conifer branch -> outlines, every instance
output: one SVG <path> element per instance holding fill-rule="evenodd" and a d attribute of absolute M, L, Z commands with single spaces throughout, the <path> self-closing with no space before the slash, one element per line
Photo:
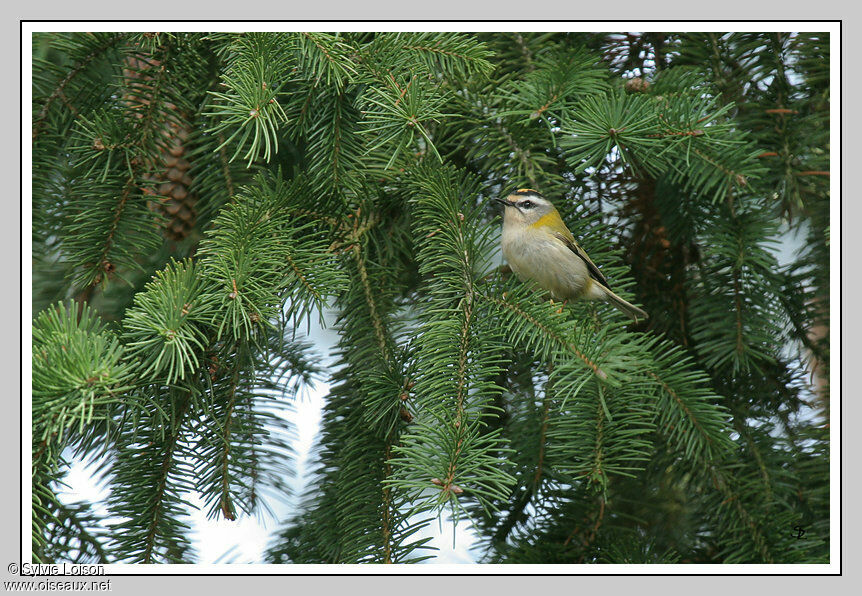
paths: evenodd
<path fill-rule="evenodd" d="M 222 171 L 225 181 L 230 202 L 234 202 L 234 197 L 236 193 L 234 186 L 233 178 L 231 174 L 229 160 L 227 156 L 226 140 L 225 140 L 223 132 L 220 131 L 217 136 L 219 144 L 218 152 Z"/>
<path fill-rule="evenodd" d="M 665 393 L 674 399 L 674 400 L 690 422 L 700 433 L 703 438 L 708 444 L 712 444 L 713 440 L 709 433 L 707 433 L 696 416 L 692 413 L 690 409 L 682 400 L 675 390 L 653 371 L 646 371 L 646 374 L 657 381 Z"/>
<path fill-rule="evenodd" d="M 462 424 L 464 424 L 465 408 L 465 394 L 467 387 L 467 359 L 470 346 L 470 334 L 473 311 L 473 302 L 472 281 L 468 273 L 465 277 L 465 294 L 461 301 L 461 315 L 462 321 L 458 346 L 457 368 L 455 378 L 456 383 L 455 396 L 455 414 L 453 424 L 455 428 L 456 446 L 450 458 L 446 476 L 443 482 L 441 490 L 446 493 L 455 489 L 455 482 L 459 460 L 461 456 L 464 443 Z"/>
<path fill-rule="evenodd" d="M 737 358 L 741 357 L 744 351 L 742 315 L 741 292 L 740 293 L 739 272 L 734 268 L 733 277 L 734 303 L 735 307 L 734 311 L 736 322 L 736 346 Z"/>
<path fill-rule="evenodd" d="M 549 396 L 546 394 L 543 400 L 542 416 L 539 437 L 539 455 L 536 467 L 536 471 L 533 480 L 533 491 L 538 490 L 543 471 L 545 452 L 546 435 L 549 418 L 550 405 L 551 401 Z"/>
<path fill-rule="evenodd" d="M 189 410 L 190 402 L 189 396 L 185 394 L 181 400 L 176 419 L 172 423 L 172 428 L 167 442 L 164 446 L 164 454 L 159 469 L 153 503 L 148 506 L 149 512 L 149 519 L 141 562 L 148 564 L 154 562 L 154 553 L 159 537 L 158 529 L 164 513 L 163 508 L 163 503 L 168 484 L 168 477 L 174 464 L 175 452 L 182 428 Z"/>
<path fill-rule="evenodd" d="M 114 210 L 113 217 L 101 250 L 101 255 L 97 262 L 97 266 L 102 268 L 106 276 L 115 270 L 115 265 L 108 260 L 108 256 L 115 242 L 115 236 L 126 205 L 131 193 L 136 187 L 137 176 L 133 173 L 126 181 L 121 194 Z M 99 283 L 101 276 L 95 276 L 88 286 Z"/>
<path fill-rule="evenodd" d="M 537 186 L 537 181 L 534 172 L 534 167 L 530 157 L 529 150 L 521 148 L 510 131 L 500 122 L 494 121 L 494 125 L 501 134 L 507 143 L 515 154 L 522 165 L 526 176 L 532 186 Z"/>
<path fill-rule="evenodd" d="M 519 33 L 515 31 L 514 37 L 517 44 L 520 49 L 526 64 L 526 68 L 528 72 L 535 70 L 535 66 L 533 62 L 533 54 L 526 44 L 523 36 Z"/>
<path fill-rule="evenodd" d="M 767 563 L 774 563 L 775 561 L 768 547 L 767 541 L 757 523 L 744 506 L 740 496 L 732 491 L 728 485 L 728 481 L 721 472 L 717 471 L 714 467 L 710 467 L 710 474 L 716 487 L 721 491 L 725 498 L 721 505 L 732 503 L 734 509 L 739 517 L 745 530 L 750 536 L 753 543 L 756 547 L 763 561 Z"/>
<path fill-rule="evenodd" d="M 773 499 L 772 483 L 770 478 L 770 474 L 765 464 L 763 455 L 754 440 L 744 423 L 740 421 L 738 417 L 734 417 L 734 427 L 741 436 L 745 437 L 748 450 L 753 454 L 760 472 L 766 502 L 771 503 Z"/>
<path fill-rule="evenodd" d="M 606 476 L 603 464 L 604 427 L 605 421 L 605 411 L 601 404 L 597 402 L 596 407 L 595 430 L 596 428 L 593 450 L 593 454 L 591 466 L 591 470 L 584 474 L 588 476 L 590 482 L 598 482 L 604 486 L 604 480 Z"/>
<path fill-rule="evenodd" d="M 312 296 L 317 302 L 322 302 L 324 297 L 321 294 L 318 288 L 311 284 L 308 279 L 289 252 L 290 251 L 286 251 L 285 256 L 288 265 L 294 273 L 304 289 L 305 289 L 306 293 Z"/>
<path fill-rule="evenodd" d="M 64 90 L 70 83 L 74 79 L 83 72 L 85 68 L 89 65 L 99 56 L 107 50 L 114 46 L 120 41 L 126 38 L 127 34 L 123 33 L 118 33 L 107 38 L 104 42 L 100 44 L 78 62 L 57 85 L 48 97 L 34 120 L 32 136 L 35 141 L 46 119 L 48 112 L 56 99 L 60 98 L 65 100 Z"/>
<path fill-rule="evenodd" d="M 599 378 L 603 380 L 607 380 L 607 374 L 573 344 L 567 341 L 522 309 L 516 304 L 507 300 L 499 299 L 494 296 L 487 294 L 483 294 L 483 297 L 496 305 L 517 315 L 531 324 L 556 343 L 561 347 L 571 352 L 578 358 Z"/>
<path fill-rule="evenodd" d="M 385 481 L 390 477 L 392 473 L 390 460 L 391 456 L 391 443 L 387 442 L 384 455 L 384 480 L 382 485 L 383 499 L 382 524 L 383 560 L 385 564 L 392 564 L 391 527 L 392 488 Z"/>
<path fill-rule="evenodd" d="M 370 284 L 367 271 L 361 249 L 359 244 L 354 243 L 352 246 L 352 253 L 356 264 L 369 313 L 380 352 L 384 361 L 389 360 L 389 349 L 386 339 L 383 322 L 377 310 L 372 288 Z"/>
<path fill-rule="evenodd" d="M 228 393 L 229 399 L 225 414 L 225 419 L 223 423 L 223 446 L 220 453 L 221 463 L 221 486 L 220 509 L 224 518 L 229 520 L 234 521 L 236 518 L 232 510 L 229 467 L 231 444 L 231 427 L 233 423 L 236 400 L 237 385 L 239 376 L 239 370 L 235 367 L 231 380 Z"/>
<path fill-rule="evenodd" d="M 385 324 L 379 313 L 370 282 L 360 241 L 361 235 L 370 228 L 362 229 L 360 225 L 360 217 L 361 211 L 357 210 L 354 219 L 354 229 L 349 239 L 351 243 L 351 248 L 369 315 L 373 326 L 381 360 L 386 365 L 392 364 L 389 343 L 386 336 Z M 392 447 L 397 444 L 397 435 L 393 430 L 386 435 L 383 459 L 382 497 L 381 526 L 381 532 L 383 548 L 383 563 L 392 563 L 392 526 L 393 490 L 388 481 L 392 474 L 391 460 L 392 454 Z"/>

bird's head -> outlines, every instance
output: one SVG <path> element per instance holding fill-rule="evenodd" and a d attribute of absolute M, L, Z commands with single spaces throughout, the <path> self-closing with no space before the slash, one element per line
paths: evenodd
<path fill-rule="evenodd" d="M 555 230 L 561 226 L 565 227 L 556 209 L 550 201 L 533 189 L 520 189 L 510 194 L 506 199 L 494 198 L 499 203 L 504 205 L 504 223 L 509 225 L 539 227 L 550 227 Z"/>

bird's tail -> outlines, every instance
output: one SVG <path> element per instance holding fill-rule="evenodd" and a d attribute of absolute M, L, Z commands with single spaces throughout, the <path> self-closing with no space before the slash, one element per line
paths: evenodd
<path fill-rule="evenodd" d="M 605 299 L 636 322 L 639 320 L 644 320 L 648 318 L 648 314 L 644 311 L 621 298 L 608 289 L 606 288 L 602 288 L 605 292 Z"/>

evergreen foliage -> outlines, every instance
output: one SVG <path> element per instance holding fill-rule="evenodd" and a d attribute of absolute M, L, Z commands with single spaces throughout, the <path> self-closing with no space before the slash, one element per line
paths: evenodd
<path fill-rule="evenodd" d="M 189 495 L 201 497 L 210 517 L 234 520 L 286 500 L 295 465 L 286 413 L 300 388 L 318 376 L 330 381 L 311 477 L 296 510 L 274 535 L 265 560 L 280 563 L 389 563 L 434 561 L 423 528 L 447 512 L 478 535 L 477 561 L 513 563 L 820 563 L 829 562 L 829 35 L 776 33 L 613 34 L 561 33 L 42 33 L 33 36 L 33 557 L 38 561 L 195 562 L 188 517 Z M 489 200 L 521 187 L 535 187 L 554 201 L 572 231 L 621 296 L 643 305 L 651 318 L 632 324 L 606 303 L 555 303 L 499 265 L 499 217 Z M 72 458 L 100 459 L 100 479 L 109 490 L 106 515 L 89 502 L 65 503 L 57 496 Z M 329 308 L 340 340 L 331 370 L 324 370 L 301 328 Z M 181 239 L 164 233 L 186 205 L 196 219 Z M 790 233 L 805 239 L 788 263 L 778 261 L 776 246 Z M 162 180 L 181 180 L 189 189 L 167 198 Z"/>

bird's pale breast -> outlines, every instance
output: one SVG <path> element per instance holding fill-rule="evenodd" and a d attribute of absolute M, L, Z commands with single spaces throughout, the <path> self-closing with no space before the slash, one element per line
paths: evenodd
<path fill-rule="evenodd" d="M 502 245 L 503 254 L 513 271 L 522 279 L 531 279 L 544 289 L 550 292 L 554 298 L 559 300 L 579 298 L 589 286 L 589 277 L 587 268 L 584 262 L 560 241 L 547 233 L 527 228 L 504 230 Z"/>

